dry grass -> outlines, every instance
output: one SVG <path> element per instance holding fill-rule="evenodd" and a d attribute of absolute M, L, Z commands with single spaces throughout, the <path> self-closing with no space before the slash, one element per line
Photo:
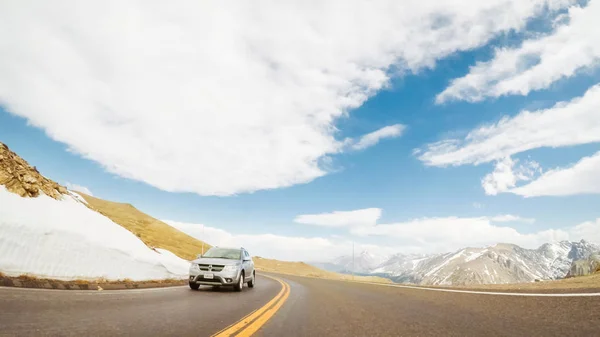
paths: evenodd
<path fill-rule="evenodd" d="M 189 260 L 194 259 L 196 255 L 202 251 L 202 242 L 140 211 L 130 204 L 113 202 L 104 200 L 90 196 L 80 192 L 77 192 L 87 201 L 90 208 L 104 215 L 123 227 L 136 235 L 149 247 L 166 249 L 180 257 Z M 211 246 L 205 243 L 203 248 L 207 249 Z"/>
<path fill-rule="evenodd" d="M 352 280 L 366 282 L 393 283 L 389 279 L 372 276 L 355 276 L 354 278 L 350 275 L 343 274 L 326 271 L 302 262 L 291 262 L 268 259 L 259 257 L 255 257 L 254 262 L 257 269 L 261 271 L 278 273 L 292 275 L 312 277 L 327 279 L 342 280 Z"/>
<path fill-rule="evenodd" d="M 40 278 L 27 274 L 22 274 L 17 277 L 17 279 L 25 281 L 32 280 L 45 280 L 47 279 Z"/>
<path fill-rule="evenodd" d="M 462 286 L 453 286 L 453 288 L 460 288 L 482 290 L 556 290 L 579 289 L 586 289 L 600 288 L 600 273 L 596 273 L 592 275 L 575 277 L 558 280 L 545 281 L 529 283 L 507 284 L 468 285 Z"/>
<path fill-rule="evenodd" d="M 103 277 L 93 279 L 85 280 L 81 279 L 69 280 L 60 280 L 48 278 L 40 277 L 34 275 L 28 274 L 22 274 L 16 277 L 12 276 L 8 276 L 0 273 L 0 277 L 3 277 L 15 279 L 22 281 L 50 282 L 66 284 L 88 285 L 91 284 L 144 284 L 153 283 L 164 284 L 181 283 L 187 280 L 175 279 L 147 280 L 141 281 L 135 281 L 131 279 L 127 278 L 119 280 L 108 280 Z"/>

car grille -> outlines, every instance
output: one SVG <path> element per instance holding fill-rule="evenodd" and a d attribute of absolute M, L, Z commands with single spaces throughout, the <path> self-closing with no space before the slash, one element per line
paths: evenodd
<path fill-rule="evenodd" d="M 198 281 L 202 283 L 207 283 L 220 285 L 221 283 L 221 281 L 217 279 L 205 279 L 199 278 Z"/>
<path fill-rule="evenodd" d="M 225 265 L 215 265 L 203 264 L 199 264 L 199 266 L 200 270 L 204 271 L 208 271 L 219 272 L 223 270 L 224 266 Z"/>

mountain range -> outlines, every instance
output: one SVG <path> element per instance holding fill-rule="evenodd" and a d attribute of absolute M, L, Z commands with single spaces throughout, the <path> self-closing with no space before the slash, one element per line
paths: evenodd
<path fill-rule="evenodd" d="M 386 277 L 396 282 L 430 285 L 457 285 L 514 283 L 533 282 L 537 280 L 550 280 L 563 278 L 568 275 L 574 261 L 587 259 L 594 253 L 600 251 L 600 245 L 582 240 L 578 242 L 563 241 L 544 244 L 536 249 L 526 249 L 513 244 L 507 244 L 503 243 L 481 248 L 465 248 L 454 252 L 439 254 L 397 254 L 387 257 L 380 257 L 365 251 L 355 256 L 354 261 L 354 270 L 352 266 L 352 256 L 341 256 L 328 263 L 315 263 L 318 267 L 337 272 L 375 275 Z"/>

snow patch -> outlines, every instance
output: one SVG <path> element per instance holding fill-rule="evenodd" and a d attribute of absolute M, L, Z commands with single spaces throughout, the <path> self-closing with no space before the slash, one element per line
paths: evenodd
<path fill-rule="evenodd" d="M 463 249 L 446 260 L 443 263 L 429 271 L 429 272 L 424 275 L 426 276 L 430 276 L 438 271 L 442 268 L 447 265 L 453 260 L 458 258 L 463 255 L 463 253 L 466 251 Z"/>
<path fill-rule="evenodd" d="M 425 257 L 423 258 L 412 260 L 412 265 L 413 269 L 415 269 L 421 261 L 427 260 L 428 258 L 429 257 Z"/>
<path fill-rule="evenodd" d="M 487 251 L 487 249 L 484 250 L 480 252 L 472 252 L 466 257 L 464 261 L 467 262 L 469 262 L 478 258 L 485 254 Z"/>
<path fill-rule="evenodd" d="M 73 191 L 70 190 L 68 191 L 71 196 L 78 201 L 87 205 L 88 204 L 86 200 L 79 194 Z"/>
<path fill-rule="evenodd" d="M 75 196 L 64 196 L 63 200 L 56 200 L 44 195 L 34 198 L 23 198 L 6 190 L 2 185 L 0 188 L 0 271 L 9 275 L 27 274 L 54 279 L 91 279 L 104 278 L 110 280 L 124 279 L 141 280 L 175 278 L 186 278 L 189 262 L 165 250 L 159 249 L 155 251 L 149 248 L 133 234 L 104 216 L 88 208 Z"/>

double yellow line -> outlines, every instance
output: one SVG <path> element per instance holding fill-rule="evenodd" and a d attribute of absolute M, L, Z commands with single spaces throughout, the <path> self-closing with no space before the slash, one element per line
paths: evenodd
<path fill-rule="evenodd" d="M 277 281 L 281 284 L 282 288 L 276 296 L 265 305 L 246 316 L 239 321 L 214 334 L 213 337 L 227 337 L 231 336 L 242 337 L 248 337 L 252 335 L 257 331 L 277 312 L 287 299 L 290 293 L 290 288 L 288 284 L 280 279 L 266 275 L 261 275 L 267 277 L 268 277 Z"/>

